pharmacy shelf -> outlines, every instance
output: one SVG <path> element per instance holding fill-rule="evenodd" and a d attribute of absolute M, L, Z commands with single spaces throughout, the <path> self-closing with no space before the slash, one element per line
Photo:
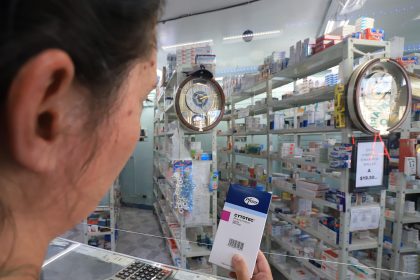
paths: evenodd
<path fill-rule="evenodd" d="M 175 107 L 173 101 L 180 82 L 186 77 L 185 73 L 194 70 L 193 67 L 178 67 L 166 84 L 162 84 L 162 87 L 157 89 L 158 94 L 163 93 L 157 97 L 154 109 L 154 119 L 160 119 L 162 122 L 158 125 L 155 124 L 155 131 L 165 131 L 156 134 L 154 138 L 154 146 L 163 145 L 162 147 L 167 147 L 170 143 L 170 136 L 177 135 L 178 140 L 175 148 L 181 149 L 184 145 L 183 141 L 188 141 L 189 135 L 197 135 L 210 136 L 206 139 L 211 143 L 213 154 L 213 166 L 217 165 L 217 144 L 216 133 L 203 134 L 192 131 L 186 130 L 178 120 Z M 158 161 L 171 160 L 175 160 L 172 155 L 161 151 L 154 151 L 154 172 L 155 180 L 154 189 L 159 197 L 163 198 L 161 204 L 168 203 L 164 205 L 166 211 L 171 213 L 169 217 L 173 222 L 179 224 L 180 228 L 172 229 L 185 240 L 188 228 L 199 227 L 207 227 L 206 230 L 211 230 L 211 235 L 213 239 L 216 232 L 217 224 L 217 211 L 216 207 L 206 209 L 209 213 L 209 218 L 197 220 L 192 211 L 189 215 L 179 213 L 178 209 L 171 208 L 171 203 L 175 189 L 171 179 L 164 178 L 161 167 L 157 163 Z M 194 245 L 188 246 L 187 240 L 183 242 L 178 240 L 177 245 L 179 252 L 176 258 L 176 263 L 185 269 L 190 267 L 187 258 L 205 256 L 209 256 L 209 250 Z M 217 198 L 215 192 L 209 194 L 210 205 L 215 205 Z M 215 265 L 211 265 L 214 274 L 218 271 Z M 157 178 L 163 178 L 161 183 L 157 185 Z M 175 249 L 175 241 L 171 242 Z M 172 133 L 175 129 L 176 133 Z"/>
<path fill-rule="evenodd" d="M 282 168 L 282 172 L 286 172 L 285 171 L 292 173 L 295 172 L 301 174 L 303 179 L 304 178 L 310 177 L 312 181 L 313 180 L 321 183 L 321 181 L 316 179 L 315 180 L 315 176 L 329 179 L 334 180 L 341 180 L 341 175 L 342 173 L 340 171 L 339 175 L 334 175 L 330 172 L 326 172 L 322 171 L 314 172 L 306 171 L 299 168 L 288 169 L 286 168 Z"/>
<path fill-rule="evenodd" d="M 102 206 L 97 206 L 95 210 L 96 211 L 107 211 L 111 210 L 111 207 L 106 205 Z"/>
<path fill-rule="evenodd" d="M 230 172 L 231 169 L 229 168 L 219 168 L 219 172 Z"/>
<path fill-rule="evenodd" d="M 293 164 L 310 166 L 318 168 L 322 168 L 326 169 L 329 168 L 329 165 L 325 163 L 315 162 L 310 162 L 303 160 L 299 158 L 290 158 L 275 156 L 270 156 L 270 160 L 273 160 L 280 161 Z"/>
<path fill-rule="evenodd" d="M 233 133 L 231 132 L 218 132 L 217 135 L 218 136 L 222 137 L 223 136 L 232 136 Z"/>
<path fill-rule="evenodd" d="M 246 117 L 259 115 L 267 113 L 269 105 L 268 107 L 267 104 L 259 104 L 257 105 L 251 105 L 245 108 L 238 109 L 235 113 L 231 114 L 230 117 L 237 120 L 238 119 L 246 118 Z M 246 112 L 247 113 L 243 114 L 239 111 L 242 110 Z"/>
<path fill-rule="evenodd" d="M 267 159 L 267 155 L 259 155 L 255 154 L 241 153 L 235 152 L 235 155 L 240 156 L 253 158 L 262 159 Z"/>
<path fill-rule="evenodd" d="M 318 128 L 314 127 L 315 128 L 310 127 L 312 128 L 296 128 L 290 129 L 270 130 L 269 132 L 270 134 L 279 135 L 284 135 L 305 134 L 312 134 L 317 135 L 315 134 L 334 133 L 340 133 L 341 131 L 340 129 L 333 127 L 322 127 Z"/>
<path fill-rule="evenodd" d="M 339 210 L 339 205 L 338 205 L 335 203 L 330 202 L 323 199 L 310 197 L 308 196 L 303 195 L 299 192 L 292 188 L 291 187 L 281 186 L 272 185 L 273 189 L 287 192 L 299 197 L 310 200 L 315 204 L 319 206 L 327 207 L 335 210 Z"/>
<path fill-rule="evenodd" d="M 352 244 L 349 245 L 349 251 L 355 251 L 362 250 L 373 249 L 378 248 L 379 244 L 377 239 L 373 238 L 369 237 L 371 238 L 365 239 L 367 240 L 352 239 Z"/>
<path fill-rule="evenodd" d="M 168 226 L 169 232 L 170 232 L 172 237 L 177 245 L 178 248 L 181 248 L 181 242 L 185 243 L 189 243 L 190 249 L 186 251 L 186 257 L 189 258 L 204 256 L 206 256 L 210 255 L 210 250 L 204 247 L 200 246 L 193 242 L 187 241 L 181 241 L 177 235 L 174 232 L 171 227 Z M 162 212 L 166 222 L 166 224 L 170 224 L 168 222 L 168 218 L 167 214 L 163 211 Z M 161 205 L 160 206 L 161 210 L 163 210 Z"/>
<path fill-rule="evenodd" d="M 270 112 L 271 117 L 273 112 L 334 100 L 334 94 L 335 86 L 322 87 L 313 89 L 306 93 L 301 92 L 290 96 L 286 96 L 281 100 L 272 101 L 264 106 L 260 103 L 256 105 L 247 107 L 244 111 L 235 111 L 235 103 L 266 93 L 268 101 L 272 100 L 274 89 L 312 75 L 323 72 L 332 67 L 340 65 L 340 74 L 343 78 L 342 84 L 346 84 L 357 62 L 357 58 L 369 53 L 373 57 L 386 57 L 390 55 L 389 49 L 389 42 L 382 42 L 347 38 L 340 43 L 291 65 L 266 79 L 258 81 L 254 85 L 234 93 L 231 97 L 231 105 L 230 109 L 232 113 L 229 118 L 228 129 L 235 128 L 236 120 L 247 115 L 256 115 Z M 349 192 L 348 170 L 330 168 L 328 163 L 320 161 L 316 158 L 309 155 L 301 157 L 281 157 L 280 153 L 271 153 L 261 159 L 267 160 L 267 172 L 270 177 L 279 166 L 276 161 L 290 164 L 290 169 L 297 170 L 298 166 L 303 169 L 316 172 L 307 173 L 316 176 L 321 176 L 320 181 L 329 178 L 339 181 L 341 190 Z M 353 244 L 349 244 L 343 240 L 340 244 L 335 244 L 335 240 L 326 240 L 327 236 L 320 234 L 316 228 L 302 228 L 291 215 L 277 214 L 270 214 L 269 218 L 276 216 L 280 219 L 292 224 L 333 248 L 338 249 L 339 259 L 347 264 L 350 256 L 349 251 L 372 249 L 376 249 L 378 255 L 375 265 L 381 265 L 382 249 L 383 222 L 373 237 L 365 240 L 352 240 Z M 322 137 L 326 134 L 333 135 L 340 134 L 343 144 L 351 141 L 349 135 L 358 135 L 362 133 L 354 130 L 348 123 L 344 129 L 337 129 L 333 127 L 312 127 L 292 128 L 267 131 L 266 141 L 260 143 L 269 144 L 276 135 L 290 135 L 294 136 L 292 141 L 298 146 L 302 140 L 301 135 L 316 135 Z M 340 213 L 341 222 L 345 225 L 342 229 L 345 235 L 349 234 L 348 219 L 348 213 Z M 337 205 L 318 198 L 314 203 L 324 207 L 336 209 Z M 345 278 L 347 267 L 340 266 L 337 273 L 337 278 Z M 275 188 L 270 182 L 266 185 L 268 192 Z M 381 192 L 381 204 L 385 203 L 385 192 Z M 293 110 L 294 123 L 296 124 L 297 110 Z M 268 128 L 270 120 L 268 115 L 264 119 Z M 232 157 L 232 167 L 239 157 Z M 350 196 L 346 194 L 346 202 L 350 204 L 349 200 Z M 293 188 L 289 186 L 294 193 L 299 195 Z M 375 277 L 380 280 L 380 272 Z M 340 171 L 341 176 L 337 175 L 335 171 Z M 270 246 L 267 242 L 267 250 L 270 251 Z"/>
<path fill-rule="evenodd" d="M 109 236 L 110 250 L 115 252 L 116 248 L 116 230 L 115 230 L 119 212 L 119 204 L 117 200 L 117 193 L 119 190 L 119 181 L 120 180 L 116 179 L 108 191 L 109 201 L 102 205 L 98 205 L 93 213 L 106 213 L 109 218 L 109 226 L 99 226 L 98 224 L 98 229 L 104 229 L 104 231 L 92 232 L 90 230 L 90 224 L 88 224 L 88 218 L 84 219 L 83 224 L 84 243 L 89 245 L 89 240 L 93 237 L 102 237 Z"/>
<path fill-rule="evenodd" d="M 194 227 L 200 227 L 213 226 L 213 223 L 211 222 L 197 223 L 189 223 L 185 222 L 185 227 L 189 228 Z M 169 205 L 169 208 L 172 210 L 173 214 L 177 220 L 178 223 L 181 224 L 181 221 L 182 217 L 178 214 L 174 208 Z M 165 198 L 165 200 L 168 204 L 170 200 L 171 202 L 171 198 L 166 196 L 166 192 L 162 190 L 162 186 L 160 184 L 159 186 L 159 190 L 163 195 Z M 174 188 L 172 181 L 165 178 L 165 181 L 167 185 L 171 188 Z"/>
<path fill-rule="evenodd" d="M 395 187 L 390 186 L 388 190 L 387 191 L 389 192 L 396 193 L 401 191 L 402 192 L 406 194 L 420 194 L 420 189 L 399 189 Z"/>
<path fill-rule="evenodd" d="M 316 230 L 310 227 L 303 227 L 297 223 L 292 219 L 283 214 L 277 213 L 276 216 L 280 219 L 292 224 L 302 230 L 322 241 L 328 245 L 336 249 L 340 247 L 338 244 L 333 243 L 329 240 L 325 239 L 323 235 L 322 235 Z M 367 240 L 363 240 L 355 239 L 352 240 L 352 244 L 349 245 L 349 251 L 355 251 L 362 250 L 373 249 L 377 248 L 379 244 L 376 238 L 368 238 Z"/>
<path fill-rule="evenodd" d="M 266 185 L 267 183 L 266 181 L 254 178 L 249 176 L 249 175 L 239 172 L 235 170 L 235 174 L 238 178 L 239 177 L 245 178 L 252 181 L 256 181 L 258 183 Z"/>
<path fill-rule="evenodd" d="M 171 237 L 171 232 L 170 234 L 169 228 L 166 223 L 165 218 L 161 219 L 161 216 L 158 212 L 163 214 L 162 210 L 159 207 L 161 206 L 157 203 L 155 203 L 154 206 L 156 212 L 159 218 L 159 224 L 163 233 L 165 237 Z M 175 252 L 171 247 L 171 245 L 168 238 L 166 241 L 169 252 L 174 266 L 178 266 L 179 268 L 177 260 L 178 259 L 179 261 L 180 257 L 180 256 L 178 252 Z M 158 205 L 160 206 L 155 206 Z"/>
<path fill-rule="evenodd" d="M 383 50 L 390 43 L 385 41 L 376 41 L 348 38 L 341 42 L 309 57 L 297 64 L 288 66 L 288 67 L 273 76 L 273 89 L 280 86 L 287 84 L 290 80 L 299 79 L 321 72 L 339 64 L 343 60 L 345 59 L 344 55 L 349 43 L 352 43 L 360 52 L 367 53 L 372 53 Z M 363 55 L 354 51 L 354 58 L 357 58 Z"/>
<path fill-rule="evenodd" d="M 418 133 L 420 132 L 420 128 L 418 127 L 411 127 L 409 130 L 409 132 Z"/>
<path fill-rule="evenodd" d="M 198 244 L 194 243 L 190 243 L 190 250 L 187 250 L 186 257 L 190 258 L 204 256 L 209 256 L 211 251 L 205 247 L 203 246 L 198 246 Z"/>
<path fill-rule="evenodd" d="M 167 106 L 166 107 L 164 111 L 166 113 L 175 113 L 175 109 L 174 102 L 173 102 Z"/>
<path fill-rule="evenodd" d="M 283 276 L 287 279 L 291 279 L 290 269 L 290 265 L 286 264 L 280 264 L 274 261 L 270 258 L 269 259 L 269 263 L 280 272 L 281 272 Z"/>
<path fill-rule="evenodd" d="M 267 134 L 267 130 L 263 130 L 259 131 L 251 131 L 239 132 L 233 133 L 233 136 L 248 136 L 261 135 L 265 135 Z"/>
<path fill-rule="evenodd" d="M 87 232 L 86 234 L 91 237 L 97 237 L 101 236 L 110 235 L 112 234 L 112 231 L 105 231 L 103 232 Z"/>
<path fill-rule="evenodd" d="M 286 242 L 282 240 L 282 239 L 275 236 L 272 236 L 272 240 L 282 247 L 284 249 L 295 256 L 296 256 L 295 260 L 311 271 L 316 275 L 322 279 L 335 280 L 335 277 L 333 277 L 327 274 L 321 269 L 315 266 L 311 263 L 310 264 L 309 260 L 295 253 L 296 251 L 290 244 L 289 242 Z"/>
<path fill-rule="evenodd" d="M 340 247 L 336 244 L 327 239 L 325 239 L 325 237 L 316 230 L 310 227 L 303 227 L 296 222 L 291 218 L 283 214 L 277 213 L 276 212 L 276 217 L 289 223 L 292 224 L 303 231 L 317 238 L 318 239 L 323 241 L 328 245 L 336 249 Z"/>
<path fill-rule="evenodd" d="M 261 94 L 267 92 L 267 84 L 266 80 L 260 80 L 260 81 L 253 85 L 238 92 L 234 92 L 231 96 L 231 98 L 232 102 L 228 101 L 226 105 L 230 105 L 232 103 L 237 103 L 252 97 L 252 96 L 256 96 Z"/>
<path fill-rule="evenodd" d="M 420 253 L 420 247 L 412 247 L 406 246 L 408 247 L 404 247 L 400 248 L 400 253 Z"/>
<path fill-rule="evenodd" d="M 384 49 L 390 42 L 383 42 L 351 38 L 347 38 L 341 42 L 307 58 L 303 62 L 293 65 L 291 65 L 275 74 L 272 77 L 272 89 L 278 88 L 292 82 L 296 79 L 300 79 L 320 72 L 326 70 L 339 64 L 344 58 L 345 51 L 348 47 L 348 42 L 352 43 L 357 50 L 364 53 L 373 53 Z M 236 103 L 267 92 L 267 84 L 266 80 L 262 80 L 244 90 L 231 94 L 232 103 Z M 354 51 L 354 58 L 362 57 L 362 54 Z M 330 100 L 334 98 L 329 99 L 308 103 L 309 104 Z M 308 100 L 312 98 L 304 97 Z M 304 104 L 296 106 L 303 106 Z M 282 110 L 279 107 L 278 110 Z"/>
<path fill-rule="evenodd" d="M 224 155 L 228 155 L 226 156 L 231 155 L 233 154 L 232 150 L 225 150 L 219 149 L 218 152 L 218 154 Z"/>
<path fill-rule="evenodd" d="M 232 116 L 229 112 L 228 114 L 224 114 L 222 118 L 222 121 L 230 121 L 232 117 Z"/>
<path fill-rule="evenodd" d="M 337 65 L 343 60 L 344 48 L 346 48 L 349 40 L 362 52 L 371 53 L 383 49 L 389 42 L 382 42 L 349 38 L 319 53 L 313 55 L 307 58 L 301 63 L 295 65 L 291 65 L 285 69 L 272 76 L 272 89 L 278 88 L 291 82 L 295 79 L 300 79 L 320 72 Z M 266 80 L 261 80 L 255 84 L 239 92 L 232 94 L 232 103 L 236 103 L 267 92 L 267 84 Z M 315 102 L 308 103 L 295 106 L 301 106 L 334 99 L 329 97 L 319 97 L 319 102 L 316 95 L 314 97 Z M 362 55 L 355 53 L 356 58 Z M 311 100 L 312 98 L 307 98 L 307 100 Z M 282 110 L 279 107 L 278 110 Z M 324 93 L 329 91 L 324 91 Z"/>
<path fill-rule="evenodd" d="M 168 155 L 168 152 L 158 150 L 154 150 L 154 153 L 155 151 L 158 155 L 160 159 L 161 158 L 165 159 L 169 161 L 173 161 L 178 159 L 173 158 Z"/>
<path fill-rule="evenodd" d="M 401 274 L 397 274 L 395 278 L 395 280 L 418 280 L 418 277 L 414 276 L 416 275 L 410 274 L 403 275 Z M 388 268 L 387 270 L 382 270 L 381 275 L 382 279 L 385 280 L 389 280 L 393 279 L 391 272 L 392 273 Z"/>
<path fill-rule="evenodd" d="M 322 102 L 329 101 L 334 99 L 334 86 L 329 86 L 327 87 L 322 87 L 313 89 L 308 93 L 301 94 L 297 95 L 277 101 L 272 102 L 271 104 L 273 112 L 276 111 L 288 109 L 317 103 Z"/>
<path fill-rule="evenodd" d="M 162 90 L 162 92 L 157 98 L 157 103 L 159 103 L 164 100 L 163 96 L 165 95 L 165 97 L 172 97 L 175 95 L 173 94 L 178 80 L 178 72 L 176 71 L 174 71 L 170 79 L 166 83 L 162 85 L 162 87 L 166 87 L 165 92 L 164 94 Z"/>
<path fill-rule="evenodd" d="M 174 131 L 170 131 L 168 132 L 164 132 L 157 134 L 154 135 L 154 137 L 161 137 L 170 136 L 174 134 Z"/>
<path fill-rule="evenodd" d="M 404 216 L 402 220 L 402 223 L 405 224 L 416 223 L 420 223 L 420 216 Z M 395 222 L 395 218 L 393 217 L 386 217 L 386 218 L 388 221 Z"/>
<path fill-rule="evenodd" d="M 163 85 L 166 89 L 165 95 L 166 93 L 167 97 L 169 94 L 172 98 L 174 90 L 176 86 L 178 79 L 178 71 L 174 71 L 172 74 L 171 78 Z"/>

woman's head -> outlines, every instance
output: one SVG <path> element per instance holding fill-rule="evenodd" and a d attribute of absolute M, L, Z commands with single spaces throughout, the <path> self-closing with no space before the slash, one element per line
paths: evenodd
<path fill-rule="evenodd" d="M 116 177 L 131 153 L 139 136 L 141 107 L 143 101 L 154 85 L 156 78 L 156 47 L 155 28 L 163 0 L 88 0 L 84 1 L 64 0 L 46 0 L 42 1 L 24 0 L 5 0 L 0 2 L 0 210 L 0 236 L 8 221 L 15 223 L 18 231 L 23 220 L 27 221 L 27 227 L 38 225 L 40 231 L 45 227 L 52 236 L 66 229 L 92 210 Z"/>

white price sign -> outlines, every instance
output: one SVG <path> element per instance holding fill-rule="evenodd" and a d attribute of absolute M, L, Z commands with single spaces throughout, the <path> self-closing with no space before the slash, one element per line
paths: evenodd
<path fill-rule="evenodd" d="M 384 142 L 359 142 L 357 148 L 356 176 L 356 182 L 355 187 L 357 188 L 377 186 L 381 186 L 383 184 L 384 168 Z"/>

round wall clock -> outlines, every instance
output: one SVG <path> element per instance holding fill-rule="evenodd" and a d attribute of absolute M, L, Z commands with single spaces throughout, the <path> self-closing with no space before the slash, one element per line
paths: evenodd
<path fill-rule="evenodd" d="M 187 129 L 199 132 L 206 132 L 214 128 L 222 119 L 224 113 L 225 103 L 225 98 L 224 93 L 221 87 L 213 78 L 212 73 L 202 68 L 194 73 L 189 74 L 187 78 L 181 83 L 177 91 L 175 99 L 175 107 L 177 116 L 181 122 Z"/>
<path fill-rule="evenodd" d="M 355 126 L 363 132 L 369 134 L 376 134 L 387 135 L 401 125 L 405 120 L 410 110 L 412 94 L 411 85 L 407 73 L 403 67 L 394 60 L 390 59 L 373 59 L 361 65 L 353 72 L 348 85 L 347 92 L 347 105 L 350 116 Z"/>

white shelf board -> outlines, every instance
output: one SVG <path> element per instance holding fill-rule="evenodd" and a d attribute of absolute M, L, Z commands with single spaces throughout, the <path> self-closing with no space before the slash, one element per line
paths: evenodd
<path fill-rule="evenodd" d="M 217 136 L 221 136 L 219 137 L 226 136 L 232 136 L 232 132 L 228 132 L 222 131 L 224 132 L 217 133 Z"/>
<path fill-rule="evenodd" d="M 112 234 L 112 231 L 107 231 L 105 232 L 87 232 L 86 234 L 91 237 L 97 237 L 101 236 L 110 235 Z"/>
<path fill-rule="evenodd" d="M 291 254 L 292 254 L 298 258 L 294 259 L 301 264 L 306 268 L 311 271 L 316 275 L 323 279 L 335 280 L 335 278 L 325 273 L 322 269 L 318 268 L 311 263 L 310 264 L 309 260 L 302 257 L 294 253 L 294 250 L 292 246 L 288 242 L 284 242 L 281 238 L 278 238 L 273 236 L 272 239 L 275 242 L 286 250 Z"/>
<path fill-rule="evenodd" d="M 314 167 L 325 168 L 329 168 L 329 165 L 325 163 L 315 162 L 309 162 L 305 161 L 300 158 L 284 158 L 277 156 L 272 156 L 271 155 L 270 160 L 274 160 L 286 162 L 294 164 L 311 166 Z"/>
<path fill-rule="evenodd" d="M 315 204 L 319 206 L 322 206 L 337 210 L 338 207 L 337 204 L 324 200 L 324 199 L 309 197 L 301 194 L 297 191 L 291 188 L 287 187 L 272 185 L 272 188 L 294 194 L 294 195 L 305 199 L 310 200 Z"/>
<path fill-rule="evenodd" d="M 164 85 L 166 89 L 165 94 L 166 95 L 168 95 L 169 93 L 173 93 L 169 95 L 173 95 L 174 89 L 174 88 L 176 85 L 178 78 L 178 71 L 174 71 L 171 77 L 168 82 Z"/>
<path fill-rule="evenodd" d="M 257 105 L 252 105 L 242 109 L 247 110 L 248 110 L 249 114 L 243 116 L 239 116 L 239 112 L 237 110 L 235 113 L 231 114 L 231 118 L 236 119 L 241 119 L 245 118 L 249 116 L 254 116 L 263 114 L 267 113 L 268 107 L 270 107 L 266 104 L 261 104 Z"/>
<path fill-rule="evenodd" d="M 418 194 L 420 193 L 420 189 L 405 189 L 405 193 L 408 194 Z"/>
<path fill-rule="evenodd" d="M 277 217 L 280 219 L 290 223 L 302 230 L 315 237 L 318 239 L 323 241 L 330 246 L 336 249 L 340 247 L 337 244 L 333 243 L 329 240 L 325 239 L 324 236 L 314 229 L 310 227 L 303 227 L 301 226 L 292 219 L 282 214 L 277 213 L 276 216 Z"/>
<path fill-rule="evenodd" d="M 280 272 L 281 272 L 283 276 L 287 279 L 291 279 L 291 276 L 289 268 L 291 267 L 285 264 L 280 264 L 274 261 L 270 258 L 269 259 L 270 264 Z"/>
<path fill-rule="evenodd" d="M 326 87 L 322 87 L 313 89 L 308 93 L 296 95 L 288 98 L 277 101 L 272 102 L 271 104 L 273 112 L 276 111 L 288 109 L 296 107 L 308 105 L 321 102 L 329 101 L 334 99 L 334 86 L 330 86 Z"/>
<path fill-rule="evenodd" d="M 230 114 L 224 114 L 222 118 L 222 121 L 230 121 L 232 117 L 232 114 L 228 113 Z"/>
<path fill-rule="evenodd" d="M 420 248 L 411 247 L 407 246 L 400 248 L 400 253 L 420 253 Z"/>
<path fill-rule="evenodd" d="M 388 190 L 387 191 L 395 193 L 400 191 L 405 193 L 406 194 L 418 194 L 420 193 L 420 189 L 402 189 L 388 188 Z"/>
<path fill-rule="evenodd" d="M 235 155 L 240 156 L 248 157 L 253 158 L 263 159 L 267 159 L 267 155 L 258 155 L 254 154 L 240 153 L 235 152 Z"/>
<path fill-rule="evenodd" d="M 239 132 L 233 133 L 233 136 L 244 136 L 261 135 L 265 135 L 267 134 L 267 130 L 263 130 L 259 131 L 251 131 Z"/>
<path fill-rule="evenodd" d="M 420 223 L 420 216 L 404 216 L 402 221 L 404 225 L 405 224 L 416 223 Z M 395 217 L 386 217 L 386 220 L 393 222 L 395 222 Z"/>
<path fill-rule="evenodd" d="M 321 128 L 296 128 L 290 129 L 270 130 L 269 133 L 271 134 L 280 135 L 284 135 L 303 134 L 315 134 L 334 133 L 339 133 L 342 131 L 341 130 L 334 127 L 323 127 Z"/>
<path fill-rule="evenodd" d="M 352 244 L 349 245 L 349 251 L 355 251 L 360 250 L 373 249 L 378 248 L 378 240 L 374 238 L 369 238 L 365 240 L 353 239 L 352 240 Z"/>
<path fill-rule="evenodd" d="M 105 206 L 97 206 L 95 210 L 96 211 L 110 211 L 111 209 L 111 207 L 109 206 L 103 205 Z"/>
<path fill-rule="evenodd" d="M 194 243 L 190 243 L 191 250 L 186 250 L 186 257 L 190 258 L 194 257 L 205 256 L 211 255 L 210 254 L 211 251 L 204 246 L 198 246 L 198 244 Z"/>
<path fill-rule="evenodd" d="M 266 92 L 267 90 L 267 81 L 265 80 L 261 80 L 255 84 L 238 92 L 234 92 L 231 96 L 232 103 L 237 103 L 252 97 L 252 96 L 256 96 Z M 230 99 L 227 103 L 228 105 L 231 104 Z"/>
<path fill-rule="evenodd" d="M 219 149 L 218 152 L 218 154 L 229 155 L 233 154 L 232 153 L 232 150 L 223 150 Z"/>

